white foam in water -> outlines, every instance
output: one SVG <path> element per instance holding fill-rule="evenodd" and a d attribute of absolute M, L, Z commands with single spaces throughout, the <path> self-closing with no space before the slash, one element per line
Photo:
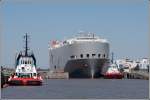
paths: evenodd
<path fill-rule="evenodd" d="M 95 65 L 94 61 L 90 61 L 87 63 L 89 63 L 91 70 L 91 77 L 94 78 L 94 74 L 95 72 L 94 67 Z"/>
<path fill-rule="evenodd" d="M 94 68 L 91 69 L 91 75 L 93 79 L 94 76 Z"/>

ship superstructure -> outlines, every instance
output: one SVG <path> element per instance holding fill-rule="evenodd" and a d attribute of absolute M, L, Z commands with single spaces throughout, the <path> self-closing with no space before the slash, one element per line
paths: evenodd
<path fill-rule="evenodd" d="M 105 66 L 109 61 L 109 42 L 105 39 L 103 39 L 97 36 L 93 33 L 82 33 L 84 32 L 80 33 L 76 36 L 73 38 L 68 39 L 60 42 L 61 41 L 53 40 L 55 41 L 51 41 L 49 49 L 50 65 L 50 69 L 53 70 L 64 70 L 64 71 L 69 73 L 69 77 L 78 78 L 80 78 L 99 77 L 103 75 L 103 71 L 105 71 L 104 65 Z"/>

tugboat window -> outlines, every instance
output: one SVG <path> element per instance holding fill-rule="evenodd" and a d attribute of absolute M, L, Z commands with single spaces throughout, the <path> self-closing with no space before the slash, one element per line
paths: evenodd
<path fill-rule="evenodd" d="M 34 73 L 34 76 L 36 76 L 36 73 Z"/>
<path fill-rule="evenodd" d="M 20 77 L 20 72 L 18 76 Z"/>
<path fill-rule="evenodd" d="M 80 57 L 83 58 L 83 54 L 81 54 Z"/>
<path fill-rule="evenodd" d="M 25 64 L 27 64 L 27 61 L 25 61 Z"/>

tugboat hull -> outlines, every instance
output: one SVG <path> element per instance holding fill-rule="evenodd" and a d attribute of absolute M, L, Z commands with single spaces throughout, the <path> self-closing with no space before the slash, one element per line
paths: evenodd
<path fill-rule="evenodd" d="M 35 86 L 42 85 L 42 80 L 30 78 L 23 78 L 25 79 L 21 78 L 12 78 L 9 82 L 8 80 L 8 84 L 11 85 L 30 85 Z"/>
<path fill-rule="evenodd" d="M 33 52 L 28 53 L 29 48 L 28 47 L 28 37 L 27 32 L 25 36 L 24 35 L 25 41 L 25 49 L 24 51 L 26 52 L 22 52 L 22 51 L 18 54 L 16 55 L 15 66 L 16 66 L 15 73 L 13 73 L 8 80 L 8 84 L 11 85 L 42 85 L 42 80 L 41 76 L 37 73 L 36 66 L 36 59 L 33 53 Z"/>
<path fill-rule="evenodd" d="M 111 79 L 122 79 L 123 77 L 124 76 L 120 73 L 107 73 L 109 74 L 105 74 L 104 77 L 104 78 Z"/>

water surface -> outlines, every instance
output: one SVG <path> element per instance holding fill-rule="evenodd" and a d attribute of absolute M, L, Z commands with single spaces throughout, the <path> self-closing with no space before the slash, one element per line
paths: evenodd
<path fill-rule="evenodd" d="M 101 99 L 113 99 L 126 98 L 133 99 L 131 98 L 137 99 L 141 99 L 148 98 L 149 94 L 149 82 L 148 80 L 130 79 L 50 79 L 48 80 L 44 80 L 44 84 L 41 86 L 10 86 L 6 88 L 2 89 L 1 93 L 1 97 L 4 99 L 39 99 L 37 98 L 44 99 L 50 99 L 48 98 L 55 99 L 77 99 L 81 98 L 82 99 L 90 99 L 94 98 Z"/>

